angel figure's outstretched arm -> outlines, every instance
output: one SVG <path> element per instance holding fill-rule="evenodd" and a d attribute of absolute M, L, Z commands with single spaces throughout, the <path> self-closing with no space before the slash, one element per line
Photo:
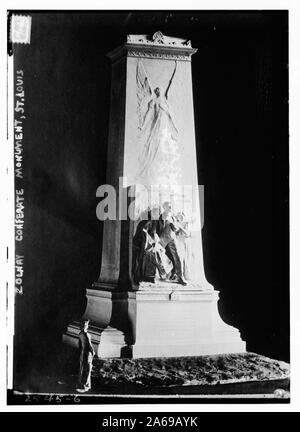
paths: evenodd
<path fill-rule="evenodd" d="M 167 100 L 168 96 L 168 93 L 172 83 L 172 81 L 174 77 L 177 67 L 177 59 L 175 62 L 175 66 L 170 80 L 167 88 L 165 92 L 165 97 Z"/>

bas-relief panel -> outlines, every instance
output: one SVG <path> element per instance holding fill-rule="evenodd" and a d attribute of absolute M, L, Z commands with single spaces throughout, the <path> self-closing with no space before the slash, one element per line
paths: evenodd
<path fill-rule="evenodd" d="M 182 180 L 180 161 L 182 155 L 178 146 L 179 132 L 175 123 L 171 105 L 175 103 L 174 96 L 170 100 L 170 95 L 173 90 L 173 80 L 176 79 L 177 61 L 174 61 L 174 67 L 171 75 L 165 87 L 159 85 L 152 87 L 151 80 L 142 60 L 138 60 L 136 71 L 137 105 L 138 125 L 138 133 L 136 138 L 138 149 L 138 161 L 137 170 L 135 173 L 135 183 L 140 184 L 159 184 L 172 185 L 181 184 Z"/>
<path fill-rule="evenodd" d="M 127 185 L 140 184 L 146 185 L 163 184 L 181 185 L 186 184 L 197 184 L 195 167 L 191 161 L 195 156 L 193 109 L 191 89 L 191 81 L 190 64 L 174 60 L 131 59 L 128 62 L 125 146 L 124 175 L 127 179 Z"/>

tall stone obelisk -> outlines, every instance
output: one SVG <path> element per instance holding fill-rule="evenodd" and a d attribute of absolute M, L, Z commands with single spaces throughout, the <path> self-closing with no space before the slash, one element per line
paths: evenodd
<path fill-rule="evenodd" d="M 192 87 L 191 58 L 196 51 L 187 40 L 165 36 L 158 32 L 151 37 L 144 35 L 128 35 L 126 43 L 109 54 L 112 64 L 111 104 L 106 183 L 115 188 L 116 218 L 108 218 L 104 221 L 101 269 L 99 279 L 87 292 L 88 304 L 83 318 L 90 320 L 90 330 L 98 357 L 120 357 L 191 356 L 245 351 L 245 344 L 240 338 L 239 331 L 223 322 L 220 318 L 217 305 L 218 293 L 206 280 L 204 271 L 201 234 L 200 203 L 197 187 L 198 183 Z M 138 282 L 134 274 L 136 261 L 136 240 L 139 232 L 157 247 L 165 246 L 159 255 L 174 268 L 172 277 L 162 277 L 162 271 L 156 271 L 155 278 L 142 278 Z M 157 233 L 150 235 L 142 221 L 145 214 L 151 215 L 160 208 L 165 208 L 157 218 L 163 233 L 167 223 L 174 228 L 173 237 L 164 242 L 154 242 L 160 237 Z M 68 343 L 75 343 L 79 332 L 79 323 L 71 323 L 64 338 Z M 145 243 L 138 250 L 144 252 Z M 167 216 L 162 218 L 168 206 Z"/>

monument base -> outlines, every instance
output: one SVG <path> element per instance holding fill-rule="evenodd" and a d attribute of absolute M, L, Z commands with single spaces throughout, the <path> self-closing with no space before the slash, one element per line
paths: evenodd
<path fill-rule="evenodd" d="M 118 292 L 105 289 L 89 289 L 87 293 L 88 303 L 84 318 L 90 320 L 89 330 L 96 354 L 100 358 L 119 358 L 123 357 L 132 358 L 193 356 L 235 353 L 242 353 L 247 352 L 245 342 L 241 340 L 239 331 L 235 328 L 224 323 L 220 317 L 217 305 L 219 292 L 209 289 L 202 290 L 195 286 L 182 287 L 177 284 L 160 283 L 155 284 L 143 284 L 138 291 Z M 73 345 L 77 344 L 80 324 L 75 322 L 69 325 L 63 341 Z"/>

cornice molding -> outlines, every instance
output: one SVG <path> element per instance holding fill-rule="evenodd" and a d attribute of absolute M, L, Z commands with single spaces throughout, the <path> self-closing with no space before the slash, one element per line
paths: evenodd
<path fill-rule="evenodd" d="M 114 62 L 125 56 L 130 57 L 155 58 L 168 60 L 191 61 L 191 56 L 198 50 L 191 47 L 191 42 L 188 40 L 163 36 L 161 32 L 156 32 L 151 39 L 146 35 L 128 35 L 126 43 L 107 54 L 108 57 Z"/>

